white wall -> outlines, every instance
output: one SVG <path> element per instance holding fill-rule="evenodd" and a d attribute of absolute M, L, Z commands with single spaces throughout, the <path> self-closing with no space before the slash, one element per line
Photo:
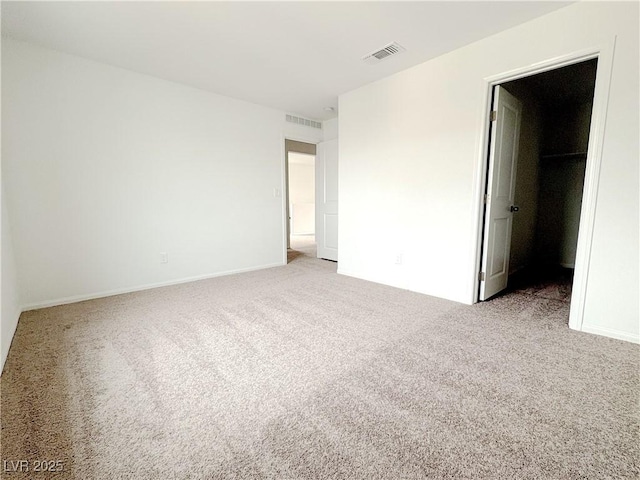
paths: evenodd
<path fill-rule="evenodd" d="M 2 43 L 2 146 L 3 168 L 20 289 L 25 306 L 31 307 L 176 281 L 282 264 L 284 236 L 284 195 L 274 196 L 274 189 L 284 190 L 284 136 L 321 137 L 322 131 L 285 124 L 285 113 L 76 57 L 4 39 Z M 168 252 L 169 263 L 160 264 L 160 252 Z"/>
<path fill-rule="evenodd" d="M 16 271 L 10 223 L 9 217 L 4 199 L 4 188 L 2 194 L 1 230 L 0 234 L 1 238 L 1 254 L 0 258 L 1 266 L 1 276 L 0 280 L 1 286 L 0 301 L 1 305 L 0 318 L 0 346 L 1 364 L 0 371 L 3 369 L 11 343 L 18 321 L 21 312 L 20 299 L 17 283 Z"/>
<path fill-rule="evenodd" d="M 290 199 L 292 203 L 315 203 L 314 188 L 315 168 L 313 164 L 293 163 L 290 162 L 289 166 L 290 184 Z"/>
<path fill-rule="evenodd" d="M 334 119 L 327 120 L 323 122 L 323 133 L 324 131 L 323 141 L 327 141 L 332 140 L 338 138 L 338 131 L 339 133 L 338 124 L 338 117 L 332 118 Z"/>
<path fill-rule="evenodd" d="M 293 152 L 289 152 L 289 197 L 292 226 L 291 226 L 292 234 L 313 234 L 315 229 L 315 174 L 314 157 Z"/>
<path fill-rule="evenodd" d="M 3 371 L 5 363 L 22 309 L 20 295 L 18 288 L 15 261 L 11 231 L 11 224 L 6 206 L 4 180 L 0 171 L 0 218 L 0 333 L 0 372 Z M 0 149 L 1 147 L 1 137 L 0 135 Z"/>
<path fill-rule="evenodd" d="M 342 95 L 339 101 L 340 175 L 339 272 L 466 303 L 474 298 L 474 271 L 477 215 L 474 195 L 485 109 L 485 79 L 577 51 L 608 44 L 617 36 L 609 99 L 592 250 L 589 271 L 583 330 L 638 341 L 639 298 L 638 131 L 639 40 L 637 3 L 580 2 L 475 43 L 395 75 Z M 403 264 L 394 265 L 396 254 L 403 252 Z"/>

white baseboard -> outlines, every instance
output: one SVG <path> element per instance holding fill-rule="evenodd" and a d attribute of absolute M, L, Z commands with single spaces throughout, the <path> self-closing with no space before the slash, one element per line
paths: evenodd
<path fill-rule="evenodd" d="M 640 343 L 640 335 L 634 335 L 630 333 L 604 327 L 591 326 L 583 324 L 581 331 L 587 333 L 599 335 L 638 344 Z"/>
<path fill-rule="evenodd" d="M 146 290 L 156 288 L 186 283 L 218 277 L 260 270 L 286 265 L 281 262 L 272 264 L 251 267 L 189 277 L 173 280 L 130 287 L 67 297 L 28 304 L 22 307 L 22 312 L 26 311 L 62 305 L 100 298 Z"/>

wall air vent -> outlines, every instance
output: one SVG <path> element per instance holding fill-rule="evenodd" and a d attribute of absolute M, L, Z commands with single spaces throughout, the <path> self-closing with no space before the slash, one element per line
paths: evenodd
<path fill-rule="evenodd" d="M 287 114 L 286 117 L 286 121 L 292 123 L 306 126 L 319 129 L 322 129 L 322 123 L 317 121 L 312 120 Z"/>
<path fill-rule="evenodd" d="M 365 63 L 370 64 L 374 64 L 379 62 L 389 57 L 400 53 L 407 50 L 396 42 L 392 42 L 381 49 L 371 53 L 363 57 L 362 59 Z"/>

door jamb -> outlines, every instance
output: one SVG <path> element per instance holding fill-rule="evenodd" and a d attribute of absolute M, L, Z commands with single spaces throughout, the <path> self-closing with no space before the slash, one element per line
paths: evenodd
<path fill-rule="evenodd" d="M 484 107 L 482 111 L 480 152 L 475 171 L 473 202 L 475 214 L 473 225 L 473 236 L 477 239 L 472 248 L 472 270 L 469 275 L 472 280 L 471 303 L 477 303 L 479 296 L 479 272 L 481 267 L 484 207 L 484 195 L 486 188 L 486 174 L 488 166 L 491 102 L 493 86 L 595 58 L 598 58 L 586 164 L 585 179 L 580 217 L 574 277 L 571 300 L 569 327 L 576 330 L 582 330 L 595 220 L 595 214 L 604 140 L 605 127 L 616 38 L 614 36 L 610 41 L 604 44 L 550 59 L 483 79 L 484 91 Z"/>

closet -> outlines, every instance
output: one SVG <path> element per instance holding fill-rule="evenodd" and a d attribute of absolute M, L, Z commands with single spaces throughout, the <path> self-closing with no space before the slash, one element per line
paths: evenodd
<path fill-rule="evenodd" d="M 506 83 L 501 86 L 521 101 L 523 106 L 516 174 L 515 201 L 518 211 L 513 217 L 510 263 L 509 290 L 520 290 L 569 302 L 575 261 L 582 200 L 597 61 L 593 59 L 588 61 Z"/>

